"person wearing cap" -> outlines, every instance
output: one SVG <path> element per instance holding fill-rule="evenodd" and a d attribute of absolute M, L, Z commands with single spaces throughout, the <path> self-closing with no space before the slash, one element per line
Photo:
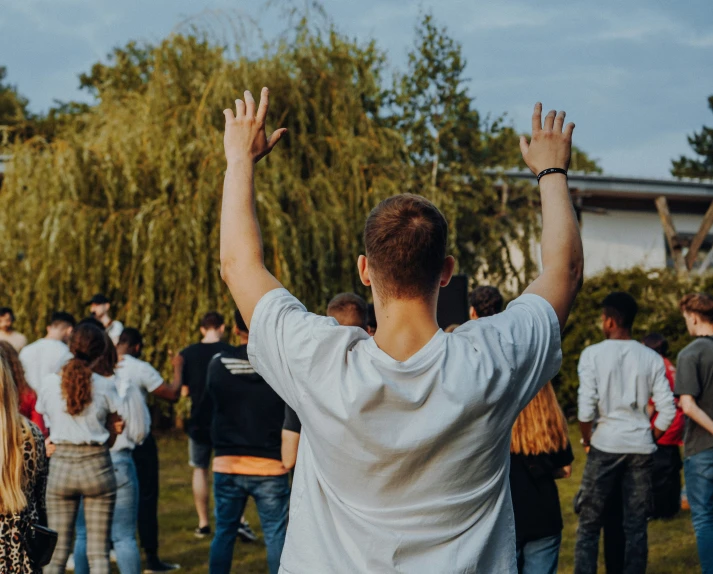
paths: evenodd
<path fill-rule="evenodd" d="M 124 328 L 122 323 L 117 320 L 113 320 L 109 314 L 111 307 L 111 302 L 104 294 L 98 293 L 93 296 L 86 304 L 90 307 L 90 311 L 91 315 L 101 322 L 115 346 L 118 344 L 119 338 Z"/>

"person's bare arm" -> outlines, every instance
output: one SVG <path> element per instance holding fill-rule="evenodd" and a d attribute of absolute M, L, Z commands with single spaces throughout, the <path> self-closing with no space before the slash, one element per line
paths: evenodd
<path fill-rule="evenodd" d="M 541 274 L 524 292 L 540 295 L 551 304 L 557 315 L 562 329 L 565 324 L 576 295 L 581 287 L 583 270 L 583 251 L 579 228 L 570 197 L 566 175 L 555 173 L 543 177 L 539 183 L 542 208 L 542 224 L 541 247 L 543 269 Z M 521 152 L 526 163 L 535 175 L 548 168 L 567 169 L 569 165 L 574 124 L 570 123 L 563 129 L 565 112 L 550 111 L 546 116 L 543 127 L 541 117 L 542 105 L 537 103 L 532 118 L 532 137 L 529 145 L 523 135 L 520 142 Z"/>
<path fill-rule="evenodd" d="M 691 395 L 681 395 L 679 404 L 685 415 L 694 421 L 712 435 L 713 433 L 713 419 L 704 411 L 699 407 L 695 398 Z"/>
<path fill-rule="evenodd" d="M 171 402 L 174 402 L 178 400 L 181 394 L 182 386 L 182 373 L 184 361 L 183 357 L 180 353 L 174 355 L 172 359 L 173 373 L 173 380 L 169 383 L 165 381 L 156 389 L 152 393 L 153 395 Z"/>
<path fill-rule="evenodd" d="M 265 122 L 268 109 L 268 89 L 263 87 L 257 113 L 254 99 L 248 90 L 244 93 L 245 101 L 237 100 L 235 114 L 229 109 L 224 110 L 226 121 L 224 142 L 227 164 L 223 194 L 220 234 L 221 275 L 228 287 L 248 327 L 255 307 L 264 294 L 283 286 L 265 267 L 262 240 L 255 206 L 254 175 L 255 164 L 272 150 L 287 129 L 278 129 L 268 138 L 265 129 Z"/>
<path fill-rule="evenodd" d="M 580 421 L 579 423 L 582 439 L 582 443 L 585 448 L 589 446 L 590 444 L 592 434 L 593 422 L 584 422 Z"/>
<path fill-rule="evenodd" d="M 290 471 L 295 466 L 297 457 L 300 433 L 283 429 L 282 432 L 281 457 L 283 466 Z"/>

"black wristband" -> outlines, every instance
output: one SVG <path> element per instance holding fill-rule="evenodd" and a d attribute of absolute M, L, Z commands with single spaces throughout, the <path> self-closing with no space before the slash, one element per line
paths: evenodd
<path fill-rule="evenodd" d="M 549 174 L 558 173 L 565 175 L 567 178 L 567 170 L 560 168 L 549 168 L 540 172 L 537 176 L 537 177 L 538 184 L 541 178 Z"/>

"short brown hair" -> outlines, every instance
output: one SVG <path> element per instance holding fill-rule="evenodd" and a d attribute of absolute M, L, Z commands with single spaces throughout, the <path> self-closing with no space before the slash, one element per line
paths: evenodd
<path fill-rule="evenodd" d="M 327 314 L 336 318 L 340 324 L 347 324 L 360 327 L 366 330 L 367 324 L 367 313 L 368 309 L 366 301 L 358 295 L 353 293 L 341 293 L 333 298 L 328 304 L 327 310 Z"/>
<path fill-rule="evenodd" d="M 225 322 L 223 315 L 215 311 L 210 311 L 205 314 L 202 318 L 200 323 L 200 327 L 207 330 L 211 330 L 212 329 L 216 330 L 223 326 Z"/>
<path fill-rule="evenodd" d="M 401 194 L 384 200 L 372 210 L 365 224 L 364 241 L 370 272 L 377 280 L 381 297 L 418 298 L 432 294 L 438 286 L 446 255 L 448 225 L 442 213 L 426 198 L 411 194 Z"/>
<path fill-rule="evenodd" d="M 503 308 L 504 302 L 503 298 L 500 292 L 496 287 L 488 286 L 478 286 L 470 293 L 469 300 L 471 307 L 473 307 L 478 317 L 483 318 L 495 315 L 501 312 Z"/>
<path fill-rule="evenodd" d="M 679 305 L 681 312 L 695 313 L 702 317 L 706 322 L 713 323 L 713 297 L 705 293 L 697 293 L 693 294 L 687 294 L 680 300 Z"/>

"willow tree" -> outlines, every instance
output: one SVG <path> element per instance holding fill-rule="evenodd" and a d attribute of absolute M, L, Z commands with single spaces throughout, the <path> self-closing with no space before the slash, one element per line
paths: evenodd
<path fill-rule="evenodd" d="M 333 33 L 322 36 L 301 31 L 292 43 L 268 47 L 261 58 L 227 58 L 224 49 L 197 37 L 174 35 L 157 46 L 116 50 L 109 65 L 96 66 L 84 80 L 96 93 L 99 103 L 59 124 L 51 142 L 38 137 L 15 145 L 0 196 L 0 293 L 15 307 L 22 326 L 40 335 L 50 310 L 62 308 L 83 314 L 82 302 L 95 291 L 105 291 L 118 305 L 117 313 L 126 324 L 138 326 L 147 336 L 149 356 L 183 345 L 194 336 L 199 316 L 212 308 L 229 313 L 234 307 L 219 275 L 218 227 L 221 191 L 225 163 L 222 149 L 223 111 L 245 90 L 270 86 L 273 113 L 268 122 L 289 128 L 288 138 L 257 172 L 257 199 L 269 266 L 278 278 L 316 311 L 335 291 L 357 289 L 355 266 L 364 214 L 380 199 L 397 191 L 401 179 L 400 140 L 389 128 L 379 126 L 373 117 L 379 106 L 382 58 L 373 44 L 360 46 Z"/>

